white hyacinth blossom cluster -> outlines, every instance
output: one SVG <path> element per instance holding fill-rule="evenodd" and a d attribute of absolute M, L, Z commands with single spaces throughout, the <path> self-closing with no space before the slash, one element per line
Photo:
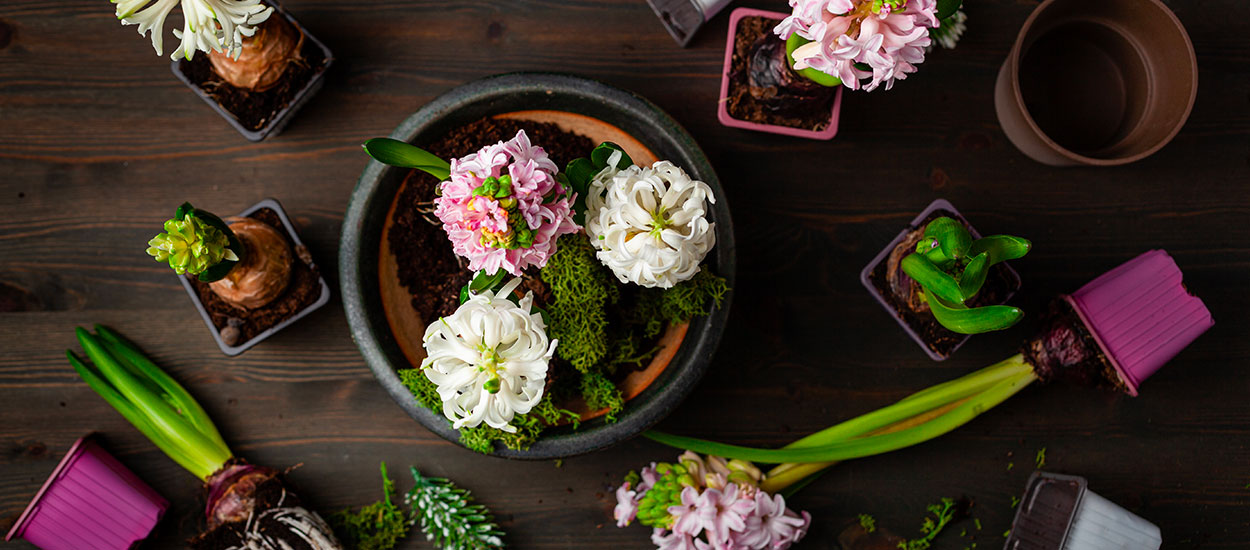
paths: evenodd
<path fill-rule="evenodd" d="M 710 187 L 704 182 L 692 179 L 679 167 L 668 161 L 658 161 L 650 167 L 631 166 L 623 170 L 615 168 L 620 159 L 619 151 L 609 158 L 608 166 L 591 180 L 587 200 L 586 231 L 597 251 L 597 257 L 624 283 L 633 282 L 644 287 L 669 288 L 696 275 L 704 258 L 715 244 L 715 224 L 707 220 L 708 204 L 715 204 L 715 198 Z"/>
<path fill-rule="evenodd" d="M 254 35 L 257 26 L 267 20 L 273 12 L 273 8 L 262 4 L 260 0 L 113 0 L 116 4 L 116 15 L 124 25 L 137 25 L 139 34 L 146 35 L 150 32 L 153 47 L 158 55 L 163 55 L 163 41 L 165 21 L 175 7 L 180 5 L 184 22 L 182 30 L 174 29 L 173 33 L 182 42 L 170 58 L 186 57 L 189 61 L 197 50 L 207 53 L 213 51 L 224 52 L 236 60 L 241 53 L 243 38 Z"/>
<path fill-rule="evenodd" d="M 517 431 L 510 423 L 516 415 L 528 413 L 542 398 L 549 364 L 558 341 L 548 340 L 541 314 L 532 310 L 533 294 L 528 293 L 516 303 L 508 299 L 523 280 L 515 277 L 497 292 L 486 291 L 473 295 L 452 314 L 431 324 L 424 334 L 424 345 L 427 355 L 421 366 L 424 374 L 434 384 L 443 403 L 443 411 L 455 429 L 476 427 L 482 423 L 509 433 Z"/>

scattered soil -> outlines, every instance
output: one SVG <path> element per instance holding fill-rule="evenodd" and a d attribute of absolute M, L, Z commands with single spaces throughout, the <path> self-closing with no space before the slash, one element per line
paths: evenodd
<path fill-rule="evenodd" d="M 459 305 L 459 291 L 474 275 L 467 270 L 467 262 L 455 255 L 446 234 L 441 227 L 427 220 L 436 220 L 432 214 L 425 214 L 435 196 L 434 191 L 439 182 L 436 178 L 414 169 L 408 175 L 401 189 L 394 214 L 394 222 L 388 235 L 391 251 L 396 256 L 399 281 L 412 295 L 412 305 L 427 324 L 442 316 L 451 315 Z M 519 130 L 525 130 L 531 142 L 544 148 L 556 165 L 562 167 L 575 158 L 588 157 L 595 145 L 589 138 L 564 131 L 554 124 L 508 119 L 486 118 L 456 129 L 432 143 L 415 144 L 442 158 L 449 159 L 465 156 L 485 146 L 513 138 Z M 535 277 L 526 283 L 540 298 L 546 291 Z"/>
<path fill-rule="evenodd" d="M 298 58 L 290 61 L 285 73 L 273 88 L 258 92 L 237 88 L 226 82 L 215 72 L 207 55 L 201 52 L 190 60 L 180 60 L 178 68 L 187 79 L 234 116 L 243 127 L 253 131 L 261 130 L 284 109 L 289 106 L 315 76 L 326 69 L 326 59 L 323 51 L 312 40 L 304 40 Z M 276 12 L 266 24 L 273 22 L 286 22 L 283 12 Z"/>
<path fill-rule="evenodd" d="M 752 59 L 757 53 L 756 43 L 765 40 L 768 48 L 781 48 L 780 55 L 784 55 L 784 41 L 772 34 L 772 29 L 781 21 L 757 16 L 749 16 L 740 19 L 736 30 L 726 103 L 727 110 L 731 117 L 750 122 L 819 131 L 827 128 L 831 121 L 832 104 L 836 94 L 836 89 L 817 85 L 797 74 L 784 63 L 778 68 L 788 73 L 782 76 L 785 81 L 792 83 L 799 89 L 789 90 L 772 87 L 756 90 L 756 94 L 752 95 L 751 82 Z M 794 98 L 782 97 L 793 91 L 798 96 Z M 768 71 L 757 67 L 757 71 Z"/>
<path fill-rule="evenodd" d="M 914 250 L 916 245 L 923 236 L 924 227 L 932 220 L 944 216 L 954 218 L 970 229 L 967 220 L 954 212 L 937 210 L 923 220 L 920 225 L 909 227 L 909 234 L 895 248 L 893 252 L 874 267 L 869 276 L 870 280 L 896 314 L 923 339 L 927 347 L 942 357 L 949 356 L 958 345 L 969 336 L 950 331 L 935 320 L 926 303 L 918 297 L 920 286 L 897 267 L 897 261 Z M 1004 304 L 1007 300 L 1020 286 L 1020 280 L 1012 274 L 1005 264 L 1001 263 L 992 267 L 981 290 L 966 304 L 970 307 Z M 891 267 L 896 270 L 897 276 L 891 282 L 889 274 Z"/>
<path fill-rule="evenodd" d="M 277 213 L 273 209 L 265 208 L 247 216 L 274 227 L 284 237 L 294 253 L 294 264 L 291 271 L 291 277 L 286 290 L 270 303 L 258 309 L 246 310 L 230 304 L 213 292 L 209 284 L 198 280 L 193 275 L 188 277 L 218 331 L 227 345 L 238 345 L 248 341 L 257 335 L 304 310 L 315 302 L 321 295 L 320 275 L 305 247 L 295 245 Z"/>

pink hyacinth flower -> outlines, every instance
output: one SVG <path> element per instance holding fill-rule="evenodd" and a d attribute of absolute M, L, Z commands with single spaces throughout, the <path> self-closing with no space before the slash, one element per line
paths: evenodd
<path fill-rule="evenodd" d="M 440 220 L 456 254 L 469 260 L 469 270 L 493 273 L 502 269 L 517 277 L 530 266 L 542 268 L 555 250 L 558 237 L 581 229 L 572 219 L 572 203 L 575 199 L 557 180 L 558 169 L 542 148 L 531 144 L 524 131 L 520 131 L 514 139 L 485 147 L 474 153 L 451 161 L 450 178 L 440 184 L 440 196 L 435 199 L 435 215 Z M 481 195 L 474 194 L 489 178 L 510 177 L 511 191 L 507 196 Z M 522 236 L 530 237 L 528 246 L 521 246 Z"/>
<path fill-rule="evenodd" d="M 730 540 L 731 531 L 741 532 L 745 527 L 745 517 L 752 513 L 756 503 L 750 499 L 740 498 L 738 486 L 731 482 L 723 490 L 707 489 L 700 495 L 697 504 L 700 524 L 708 539 L 713 545 Z"/>
<path fill-rule="evenodd" d="M 656 546 L 657 550 L 700 550 L 696 543 L 696 539 L 687 534 L 674 532 L 663 529 L 657 528 L 652 531 L 651 540 Z"/>
<path fill-rule="evenodd" d="M 615 494 L 617 500 L 617 504 L 614 509 L 614 517 L 618 527 L 626 527 L 636 518 L 639 503 L 638 492 L 630 489 L 630 483 L 626 482 L 616 489 Z"/>

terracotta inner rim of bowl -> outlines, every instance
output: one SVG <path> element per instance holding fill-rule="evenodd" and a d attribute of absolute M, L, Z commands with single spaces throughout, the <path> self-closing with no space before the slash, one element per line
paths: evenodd
<path fill-rule="evenodd" d="M 381 301 L 391 330 L 405 356 L 413 367 L 419 366 L 426 356 L 422 343 L 426 325 L 411 304 L 411 292 L 399 283 L 397 261 L 390 247 L 389 235 L 398 201 L 403 191 L 402 186 L 397 192 L 388 211 L 381 235 L 378 270 Z M 601 120 L 575 113 L 544 110 L 530 110 L 498 114 L 493 118 L 522 120 L 555 124 L 565 131 L 585 135 L 596 143 L 610 141 L 621 145 L 635 162 L 648 165 L 658 160 L 652 151 L 632 136 L 615 126 Z M 657 344 L 660 348 L 647 367 L 630 373 L 619 385 L 626 402 L 638 396 L 654 382 L 671 363 L 688 331 L 689 323 L 669 326 L 660 336 Z M 590 410 L 580 398 L 564 405 L 567 409 L 579 413 L 583 421 L 606 415 L 608 409 Z"/>
<path fill-rule="evenodd" d="M 1159 0 L 1111 0 L 1093 3 L 1076 0 L 1045 0 L 1026 20 L 1009 55 L 1011 92 L 1028 125 L 1052 149 L 1067 158 L 1091 165 L 1117 165 L 1139 160 L 1154 153 L 1173 139 L 1187 120 L 1196 98 L 1198 73 L 1196 57 L 1190 38 L 1174 12 Z M 1134 91 L 1144 105 L 1128 106 L 1136 115 L 1136 124 L 1122 132 L 1115 141 L 1096 151 L 1074 151 L 1057 142 L 1044 132 L 1025 104 L 1020 71 L 1021 65 L 1035 43 L 1052 32 L 1080 25 L 1102 27 L 1134 51 L 1133 67 L 1120 67 L 1121 72 L 1140 72 L 1147 89 Z M 1081 86 L 1080 81 L 1068 85 Z"/>

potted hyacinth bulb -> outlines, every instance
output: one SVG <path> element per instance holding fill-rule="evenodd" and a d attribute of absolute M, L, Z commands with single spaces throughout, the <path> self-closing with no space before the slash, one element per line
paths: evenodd
<path fill-rule="evenodd" d="M 424 407 L 442 412 L 466 447 L 489 453 L 497 441 L 512 449 L 526 449 L 545 428 L 569 423 L 576 431 L 582 420 L 599 416 L 612 423 L 628 398 L 618 384 L 631 372 L 643 370 L 660 348 L 661 331 L 707 313 L 708 302 L 720 303 L 727 284 L 701 265 L 715 244 L 715 224 L 708 220 L 709 206 L 716 201 L 709 186 L 667 160 L 640 167 L 618 146 L 605 142 L 560 170 L 542 147 L 532 144 L 525 130 L 518 130 L 513 138 L 485 146 L 468 155 L 448 161 L 405 142 L 387 138 L 369 139 L 363 147 L 373 159 L 388 165 L 419 170 L 437 179 L 424 220 L 439 227 L 466 276 L 456 306 L 426 320 L 421 343 L 425 353 L 417 369 L 400 369 L 400 378 Z M 429 288 L 413 287 L 412 292 L 428 292 Z"/>
<path fill-rule="evenodd" d="M 224 219 L 184 202 L 163 225 L 164 231 L 149 240 L 147 251 L 155 260 L 166 264 L 178 274 L 222 350 L 229 355 L 238 354 L 328 301 L 328 288 L 277 201 L 265 200 L 240 216 Z"/>
<path fill-rule="evenodd" d="M 117 17 L 125 25 L 136 25 L 141 36 L 150 34 L 153 48 L 159 56 L 164 52 L 165 24 L 175 7 L 181 7 L 183 27 L 172 31 L 179 43 L 171 55 L 174 73 L 248 139 L 258 141 L 281 131 L 290 118 L 320 87 L 324 73 L 332 61 L 331 53 L 291 17 L 274 4 L 253 0 L 115 0 Z"/>
<path fill-rule="evenodd" d="M 965 29 L 966 16 L 960 10 L 961 0 L 790 0 L 792 11 L 788 14 L 740 8 L 731 15 L 718 119 L 728 126 L 817 139 L 829 139 L 836 135 L 842 88 L 870 91 L 889 88 L 915 70 L 935 44 L 952 49 Z"/>

